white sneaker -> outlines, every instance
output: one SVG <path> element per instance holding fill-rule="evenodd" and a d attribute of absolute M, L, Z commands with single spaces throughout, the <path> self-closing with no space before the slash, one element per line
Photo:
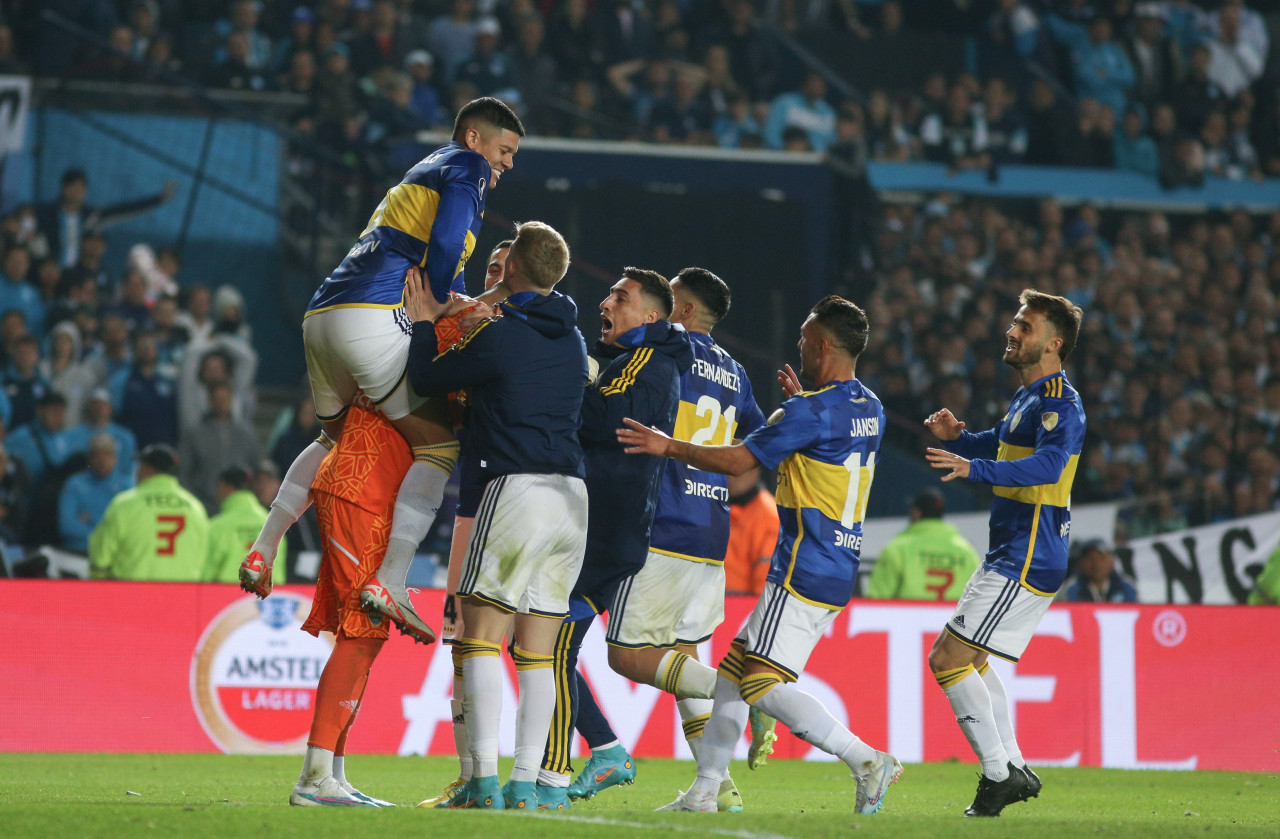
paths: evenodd
<path fill-rule="evenodd" d="M 350 792 L 331 775 L 323 778 L 316 782 L 299 781 L 290 794 L 289 803 L 294 806 L 328 806 L 373 807 L 380 806 Z"/>
<path fill-rule="evenodd" d="M 687 792 L 681 791 L 677 799 L 670 804 L 660 807 L 655 811 L 696 812 L 718 812 L 717 800 L 715 796 L 700 797 L 694 798 L 691 790 Z"/>
<path fill-rule="evenodd" d="M 853 776 L 856 782 L 856 812 L 862 814 L 874 814 L 880 809 L 889 786 L 897 780 L 902 773 L 903 768 L 899 761 L 890 754 L 877 751 L 877 760 L 866 762 Z"/>
<path fill-rule="evenodd" d="M 344 790 L 350 794 L 367 802 L 377 807 L 393 807 L 398 806 L 393 803 L 376 798 L 365 794 L 356 789 L 345 779 L 338 782 Z"/>

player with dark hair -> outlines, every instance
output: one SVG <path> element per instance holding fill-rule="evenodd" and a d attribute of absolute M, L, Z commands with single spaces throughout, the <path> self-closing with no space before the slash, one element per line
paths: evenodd
<path fill-rule="evenodd" d="M 576 664 L 581 644 L 596 615 L 609 610 L 609 635 L 617 628 L 619 586 L 645 565 L 664 463 L 660 458 L 627 458 L 613 433 L 624 416 L 638 416 L 669 431 L 675 428 L 680 397 L 680 377 L 694 362 L 687 330 L 668 322 L 676 299 L 666 278 L 653 271 L 628 266 L 600 306 L 602 328 L 594 352 L 603 369 L 585 390 L 579 434 L 586 458 L 586 481 L 591 500 L 585 559 L 571 599 L 571 614 L 561 627 L 555 650 L 554 665 L 558 698 L 539 778 L 539 807 L 559 809 L 568 807 L 571 738 L 575 727 L 579 687 Z M 588 736 L 595 750 L 616 758 L 612 774 L 627 784 L 635 777 L 634 764 L 619 744 Z M 699 695 L 685 684 L 683 695 Z"/>
<path fill-rule="evenodd" d="M 374 576 L 391 531 L 396 493 L 413 460 L 408 444 L 369 401 L 359 396 L 348 411 L 345 433 L 320 465 L 312 488 L 322 548 L 321 563 L 311 612 L 301 629 L 316 636 L 321 630 L 335 634 L 335 645 L 320 676 L 303 770 L 290 795 L 290 803 L 297 806 L 394 806 L 357 791 L 346 779 L 345 755 L 348 736 L 367 685 L 370 670 L 389 633 L 389 622 L 383 618 L 372 619 L 360 608 L 360 589 Z"/>
<path fill-rule="evenodd" d="M 833 294 L 816 303 L 800 329 L 801 375 L 815 383 L 814 391 L 799 391 L 799 381 L 788 371 L 780 373 L 792 395 L 762 426 L 734 445 L 710 445 L 679 441 L 630 417 L 615 434 L 627 452 L 671 457 L 700 470 L 739 475 L 758 463 L 778 471 L 779 540 L 765 590 L 743 629 L 720 664 L 712 713 L 703 730 L 696 783 L 663 810 L 713 811 L 734 750 L 752 706 L 787 725 L 797 737 L 843 760 L 857 781 L 855 811 L 872 814 L 880 809 L 886 789 L 903 771 L 894 757 L 869 747 L 831 715 L 819 700 L 794 685 L 822 634 L 852 597 L 858 566 L 863 520 L 884 428 L 884 411 L 877 397 L 854 377 L 857 359 L 868 342 L 867 316 L 854 304 Z"/>
<path fill-rule="evenodd" d="M 247 548 L 260 531 L 267 515 L 266 510 L 251 489 L 252 476 L 244 466 L 230 466 L 218 474 L 215 486 L 215 493 L 220 511 L 209 519 L 208 554 L 202 579 L 206 582 L 238 583 L 238 568 Z M 282 541 L 282 547 L 287 553 L 286 543 Z"/>
<path fill-rule="evenodd" d="M 269 591 L 271 571 L 282 535 L 306 509 L 310 484 L 328 449 L 341 435 L 345 413 L 358 391 L 363 392 L 393 424 L 414 450 L 414 461 L 401 482 L 387 553 L 362 596 L 366 608 L 380 610 L 420 641 L 431 642 L 436 635 L 414 610 L 403 585 L 416 549 L 432 523 L 458 455 L 445 400 L 419 398 L 404 382 L 412 326 L 404 312 L 405 279 L 421 270 L 437 302 L 464 291 L 463 268 L 474 247 L 483 218 L 486 193 L 510 167 L 525 129 L 511 109 L 499 100 L 487 97 L 469 102 L 457 115 L 452 142 L 418 162 L 381 202 L 354 246 L 312 297 L 302 327 L 315 410 L 323 426 L 322 437 L 299 454 L 287 472 L 266 521 L 240 571 L 242 586 L 261 595 Z"/>
<path fill-rule="evenodd" d="M 1007 695 L 998 673 L 986 662 L 989 654 L 1017 662 L 1066 576 L 1070 525 L 1070 492 L 1080 456 L 1086 422 L 1081 400 L 1064 375 L 1062 363 L 1076 344 L 1083 311 L 1067 299 L 1027 289 L 1019 296 L 1021 306 L 1007 332 L 1003 361 L 1018 372 L 1021 384 L 998 427 L 973 434 L 946 407 L 930 415 L 924 423 L 946 448 L 927 448 L 928 463 L 946 473 L 942 481 L 961 479 L 993 485 L 989 548 L 984 561 L 969 580 L 953 614 L 934 643 L 927 662 L 950 703 L 961 728 L 983 767 L 975 798 L 965 816 L 998 816 L 1005 806 L 1037 796 L 1042 782 L 1025 762 L 1015 736 Z"/>
<path fill-rule="evenodd" d="M 692 469 L 679 461 L 669 461 L 663 472 L 645 567 L 623 582 L 613 603 L 607 640 L 610 666 L 633 681 L 674 693 L 686 738 L 696 757 L 713 701 L 702 696 L 714 692 L 716 671 L 697 660 L 697 645 L 709 638 L 724 616 L 725 574 L 723 564 L 729 536 L 728 486 L 725 475 Z M 711 338 L 711 331 L 727 314 L 732 300 L 728 284 L 707 269 L 692 267 L 681 270 L 671 283 L 675 302 L 670 321 L 686 327 L 694 354 L 693 364 L 682 372 L 677 417 L 672 435 L 676 440 L 726 445 L 765 424 L 744 369 Z M 589 797 L 627 775 L 621 765 L 631 758 L 622 748 L 597 749 L 589 730 L 582 730 L 593 750 L 591 759 L 570 789 L 570 797 Z M 740 795 L 728 776 L 718 800 L 721 810 L 741 810 Z"/>

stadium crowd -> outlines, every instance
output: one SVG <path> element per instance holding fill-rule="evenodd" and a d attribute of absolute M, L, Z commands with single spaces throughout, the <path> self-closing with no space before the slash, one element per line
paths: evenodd
<path fill-rule="evenodd" d="M 251 0 L 85 0 L 64 5 L 105 45 L 94 49 L 38 15 L 43 4 L 0 3 L 0 69 L 125 82 L 155 80 L 177 73 L 215 88 L 303 93 L 308 103 L 285 116 L 293 126 L 357 161 L 378 160 L 421 129 L 447 127 L 458 104 L 486 94 L 514 103 L 532 134 L 825 152 L 838 140 L 841 115 L 863 136 L 870 160 L 937 160 L 962 169 L 1018 162 L 1112 168 L 1158 177 L 1168 186 L 1200 183 L 1208 175 L 1238 179 L 1280 175 L 1280 83 L 1265 19 L 1239 0 L 1105 0 L 1072 2 L 859 0 L 801 3 L 791 0 L 562 0 L 320 0 L 312 5 Z M 972 47 L 965 71 L 934 72 L 918 85 L 812 73 L 783 39 L 841 36 L 843 49 L 880 57 L 883 65 L 908 52 L 921 67 L 931 62 L 926 38 L 943 33 Z"/>

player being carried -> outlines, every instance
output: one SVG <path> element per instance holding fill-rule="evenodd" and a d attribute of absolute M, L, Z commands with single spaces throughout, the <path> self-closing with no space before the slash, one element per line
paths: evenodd
<path fill-rule="evenodd" d="M 787 725 L 797 737 L 843 760 L 856 778 L 856 812 L 873 813 L 880 809 L 885 792 L 903 769 L 893 756 L 871 748 L 831 715 L 821 702 L 794 685 L 819 638 L 852 597 L 859 559 L 861 528 L 884 427 L 884 411 L 878 398 L 855 378 L 856 360 L 867 344 L 869 326 L 865 313 L 853 303 L 833 295 L 817 302 L 801 328 L 801 376 L 814 382 L 816 390 L 803 392 L 790 372 L 779 374 L 793 395 L 769 419 L 767 424 L 733 445 L 701 445 L 679 441 L 630 419 L 616 433 L 628 452 L 671 457 L 703 471 L 740 475 L 758 463 L 778 471 L 777 503 L 781 522 L 780 536 L 766 586 L 745 627 L 719 665 L 713 710 L 703 732 L 695 784 L 662 810 L 713 811 L 735 747 L 753 706 Z"/>
<path fill-rule="evenodd" d="M 927 662 L 983 768 L 975 797 L 965 816 L 995 817 L 1007 806 L 1039 795 L 1041 780 L 1026 764 L 1016 739 L 1007 694 L 998 673 L 987 662 L 989 653 L 1017 663 L 1066 576 L 1070 526 L 1070 494 L 1086 430 L 1082 400 L 1064 376 L 1062 363 L 1075 346 L 1083 311 L 1067 299 L 1026 289 L 1019 297 L 1021 306 L 1007 332 L 1003 362 L 1018 371 L 1021 384 L 998 427 L 972 434 L 946 407 L 930 415 L 924 423 L 946 448 L 926 450 L 929 464 L 948 473 L 941 480 L 964 479 L 993 485 L 989 549 L 982 565 L 973 573 L 952 615 L 934 643 Z"/>
<path fill-rule="evenodd" d="M 326 453 L 340 437 L 346 413 L 358 390 L 364 393 L 392 423 L 412 448 L 413 460 L 400 485 L 387 550 L 376 575 L 361 591 L 364 607 L 383 612 L 417 640 L 432 642 L 435 634 L 416 613 L 405 589 L 405 580 L 416 549 L 430 526 L 459 453 L 444 398 L 419 398 L 404 381 L 412 327 L 404 311 L 405 278 L 423 269 L 431 292 L 437 302 L 464 291 L 463 272 L 482 222 L 486 195 L 511 164 L 525 129 L 513 111 L 499 100 L 487 97 L 470 102 L 457 113 L 452 142 L 417 163 L 380 203 L 355 245 L 312 297 L 302 326 L 308 373 L 323 434 L 297 457 L 284 477 L 265 524 L 240 570 L 241 586 L 263 597 L 270 591 L 272 569 L 281 537 L 306 509 L 310 485 Z M 500 288 L 489 294 L 494 301 L 506 293 Z"/>

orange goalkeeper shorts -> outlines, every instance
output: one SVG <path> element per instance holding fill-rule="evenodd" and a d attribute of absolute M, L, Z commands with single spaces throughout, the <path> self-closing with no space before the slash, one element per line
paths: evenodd
<path fill-rule="evenodd" d="M 389 638 L 389 620 L 383 620 L 376 627 L 359 606 L 360 589 L 374 577 L 387 548 L 392 520 L 391 514 L 377 515 L 328 493 L 314 492 L 314 499 L 323 549 L 312 610 L 301 629 L 314 635 L 321 631 L 337 633 L 340 628 L 348 638 Z"/>

